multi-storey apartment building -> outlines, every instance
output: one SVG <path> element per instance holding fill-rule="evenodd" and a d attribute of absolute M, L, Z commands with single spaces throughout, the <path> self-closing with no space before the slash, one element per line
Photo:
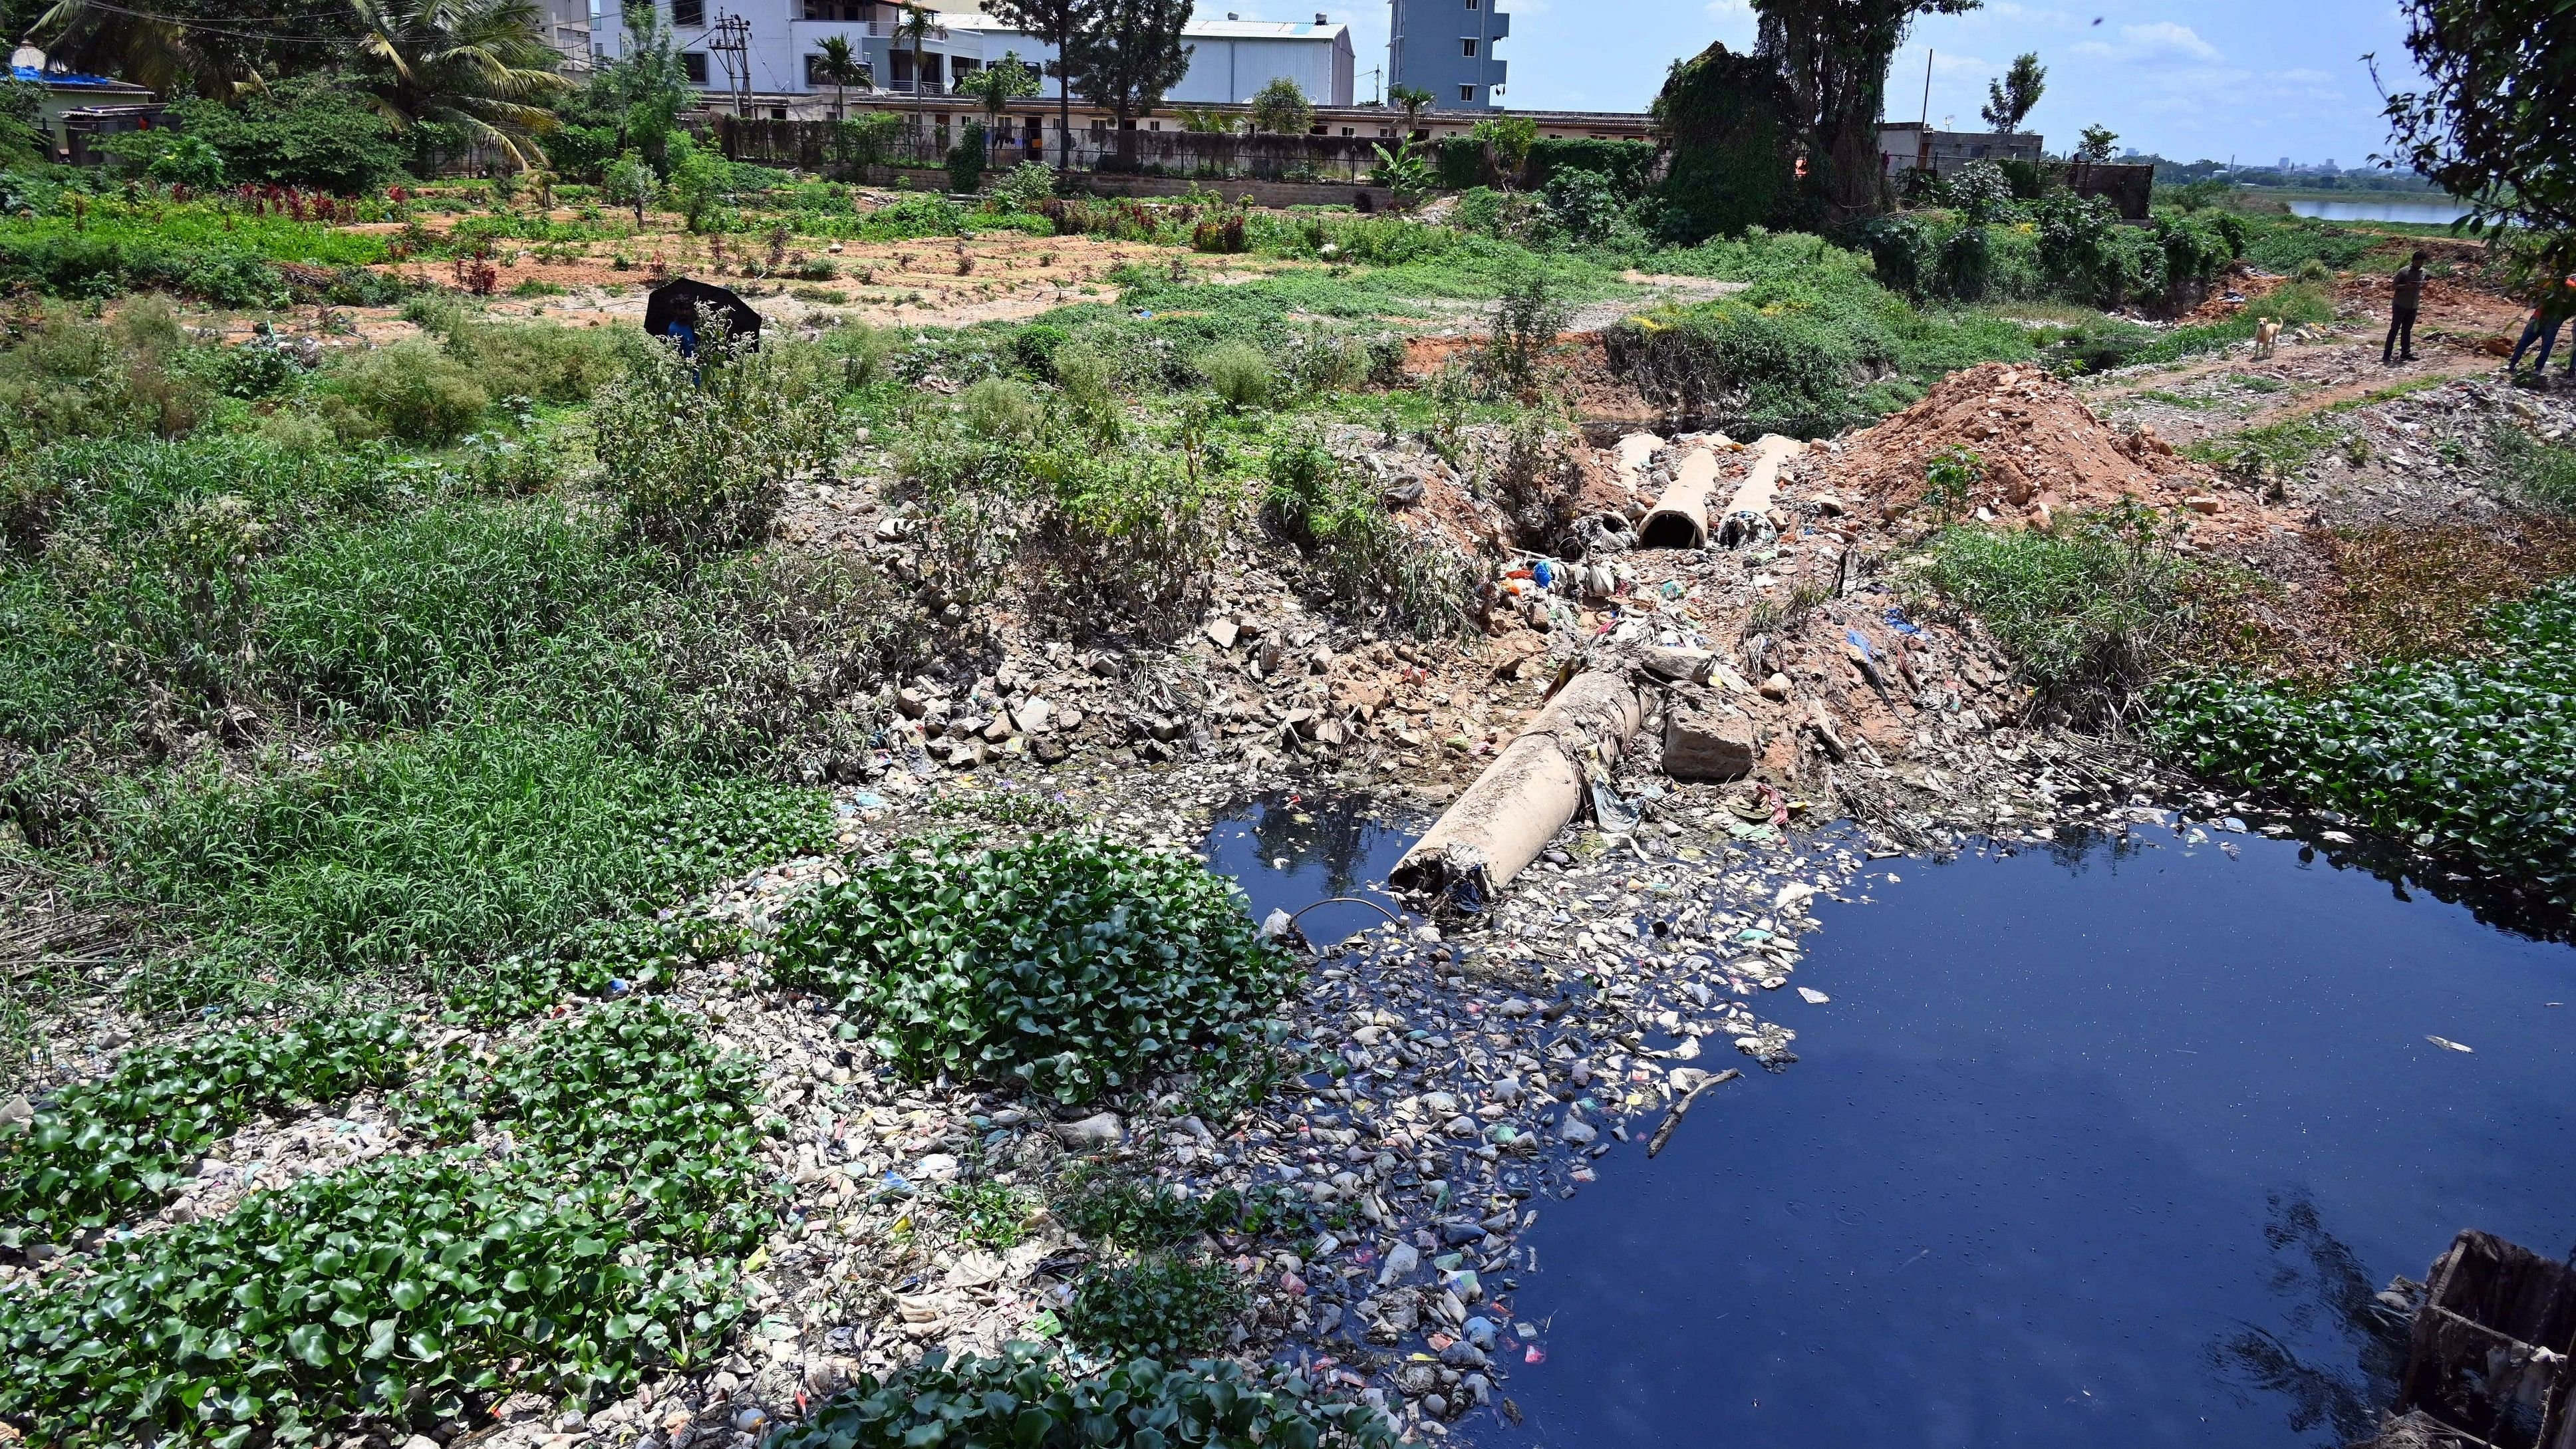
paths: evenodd
<path fill-rule="evenodd" d="M 1506 83 L 1507 63 L 1494 54 L 1496 44 L 1510 34 L 1509 16 L 1501 10 L 1501 0 L 1391 0 L 1390 83 L 1428 91 L 1438 109 L 1495 110 L 1495 95 Z"/>

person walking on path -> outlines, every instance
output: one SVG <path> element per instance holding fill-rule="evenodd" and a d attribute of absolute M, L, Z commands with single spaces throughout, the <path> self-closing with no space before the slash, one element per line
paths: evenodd
<path fill-rule="evenodd" d="M 2537 341 L 2538 349 L 2534 376 L 2545 376 L 2551 355 L 2563 326 L 2576 311 L 2576 273 L 2572 273 L 2554 283 L 2545 286 L 2508 364 L 2508 376 L 2519 372 L 2523 356 Z M 2570 375 L 2576 375 L 2576 348 L 2571 348 Z"/>
<path fill-rule="evenodd" d="M 2413 361 L 2412 334 L 2419 310 L 2428 254 L 2418 249 L 2412 255 L 2408 266 L 2398 271 L 2392 280 L 2392 306 L 2390 327 L 2383 348 L 2383 366 L 2399 361 Z"/>

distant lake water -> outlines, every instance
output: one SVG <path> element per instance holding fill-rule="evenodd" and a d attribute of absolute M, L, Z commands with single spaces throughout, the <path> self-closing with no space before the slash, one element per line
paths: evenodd
<path fill-rule="evenodd" d="M 2401 222 L 2446 225 L 2467 214 L 2468 207 L 2446 198 L 2434 201 L 2343 201 L 2293 200 L 2288 205 L 2294 215 L 2332 221 Z"/>

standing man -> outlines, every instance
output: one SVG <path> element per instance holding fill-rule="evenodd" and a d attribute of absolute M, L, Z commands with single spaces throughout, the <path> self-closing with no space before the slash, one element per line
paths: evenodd
<path fill-rule="evenodd" d="M 2397 361 L 2413 361 L 2412 332 L 2418 315 L 2428 253 L 2418 249 L 2412 255 L 2408 266 L 2396 273 L 2393 278 L 2391 323 L 2383 349 L 2383 365 L 2391 365 Z"/>

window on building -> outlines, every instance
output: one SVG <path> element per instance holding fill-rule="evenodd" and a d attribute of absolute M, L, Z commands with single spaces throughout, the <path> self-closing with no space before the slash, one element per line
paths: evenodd
<path fill-rule="evenodd" d="M 1356 136 L 1356 130 L 1352 127 L 1343 127 L 1340 132 L 1340 135 L 1347 138 Z"/>
<path fill-rule="evenodd" d="M 788 120 L 788 112 L 785 106 L 773 106 L 770 110 L 770 118 L 778 120 Z"/>
<path fill-rule="evenodd" d="M 1478 51 L 1478 40 L 1471 38 L 1462 39 L 1463 54 L 1465 58 L 1476 58 Z"/>
<path fill-rule="evenodd" d="M 671 0 L 671 23 L 676 27 L 704 28 L 705 24 L 705 0 Z"/>
<path fill-rule="evenodd" d="M 1480 0 L 1465 0 L 1465 9 L 1471 12 L 1478 10 L 1480 7 Z"/>
<path fill-rule="evenodd" d="M 1162 128 L 1162 123 L 1158 120 L 1153 120 L 1148 122 L 1147 130 L 1159 132 Z"/>
<path fill-rule="evenodd" d="M 1471 84 L 1461 84 L 1459 88 L 1461 102 L 1472 103 L 1476 98 L 1476 87 Z"/>
<path fill-rule="evenodd" d="M 694 85 L 705 85 L 708 81 L 708 56 L 702 52 L 683 52 L 679 57 L 684 76 L 688 82 Z"/>

